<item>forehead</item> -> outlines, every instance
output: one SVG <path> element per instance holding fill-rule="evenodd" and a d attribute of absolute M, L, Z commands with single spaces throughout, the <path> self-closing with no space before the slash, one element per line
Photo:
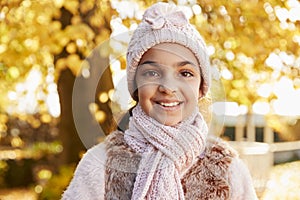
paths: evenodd
<path fill-rule="evenodd" d="M 172 63 L 177 62 L 188 61 L 192 63 L 196 66 L 199 66 L 198 62 L 194 54 L 190 49 L 179 44 L 173 43 L 161 43 L 154 46 L 147 51 L 142 57 L 140 61 L 140 63 L 149 60 L 161 63 L 161 64 L 172 65 Z"/>

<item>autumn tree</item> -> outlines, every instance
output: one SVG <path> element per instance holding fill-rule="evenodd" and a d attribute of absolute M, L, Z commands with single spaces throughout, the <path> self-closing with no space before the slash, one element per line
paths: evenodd
<path fill-rule="evenodd" d="M 110 6 L 109 1 L 36 1 L 27 0 L 23 1 L 1 1 L 0 6 L 0 29 L 1 35 L 0 56 L 1 94 L 1 104 L 0 106 L 2 115 L 11 114 L 19 116 L 29 116 L 38 112 L 40 116 L 37 120 L 42 122 L 57 118 L 60 114 L 59 128 L 64 148 L 62 163 L 66 163 L 78 161 L 79 157 L 79 150 L 85 150 L 76 131 L 73 119 L 72 110 L 72 98 L 73 84 L 76 77 L 81 75 L 81 65 L 83 60 L 89 56 L 94 48 L 109 37 L 110 31 L 110 19 L 113 15 L 114 11 Z M 103 103 L 99 102 L 99 93 L 108 91 L 113 88 L 111 76 L 108 65 L 109 65 L 108 57 L 99 55 L 96 60 L 90 62 L 100 62 L 100 66 L 91 68 L 90 78 L 97 80 L 98 76 L 105 70 L 105 74 L 99 82 L 96 93 L 94 95 L 94 101 L 99 105 L 99 109 L 105 113 L 105 117 L 99 122 L 106 133 L 110 127 L 108 125 L 111 121 L 111 112 L 109 106 L 109 100 Z M 35 91 L 29 92 L 27 88 L 20 92 L 18 90 L 18 83 L 26 80 L 33 69 L 40 77 L 40 81 L 36 83 Z M 51 107 L 57 106 L 57 102 L 47 102 L 47 97 L 51 91 L 48 90 L 58 90 L 61 112 L 51 113 Z M 20 110 L 18 105 L 23 101 L 26 95 L 32 98 L 28 100 L 32 102 L 37 101 L 36 106 L 29 112 L 29 106 L 24 105 L 24 109 Z M 92 117 L 89 119 L 83 119 L 82 123 L 94 121 L 93 124 L 98 122 Z M 89 90 L 88 82 L 82 89 L 83 94 Z M 88 108 L 90 102 L 82 102 Z M 11 99 L 6 98 L 11 94 Z M 23 117 L 26 121 L 30 118 Z M 38 77 L 30 77 L 34 79 Z"/>
<path fill-rule="evenodd" d="M 85 107 L 82 112 L 95 112 L 96 117 L 82 118 L 77 119 L 89 135 L 99 123 L 106 134 L 113 123 L 109 97 L 109 92 L 113 88 L 111 72 L 108 67 L 110 63 L 109 56 L 114 49 L 105 48 L 106 52 L 94 50 L 98 46 L 106 42 L 114 31 L 111 26 L 112 21 L 120 23 L 115 26 L 122 26 L 127 31 L 132 30 L 141 19 L 141 12 L 155 1 L 99 1 L 95 0 L 47 1 L 16 0 L 12 1 L 5 0 L 0 2 L 0 83 L 1 93 L 0 100 L 1 124 L 0 131 L 7 131 L 5 124 L 7 117 L 21 108 L 22 117 L 26 120 L 25 113 L 40 113 L 40 122 L 48 122 L 60 116 L 60 133 L 65 147 L 64 162 L 70 162 L 78 159 L 78 151 L 73 148 L 84 149 L 77 135 L 72 113 L 72 93 L 75 80 L 89 78 L 90 82 L 81 82 L 82 97 L 88 95 L 92 82 L 99 81 L 94 96 L 94 103 L 82 98 L 76 100 Z M 242 105 L 246 105 L 251 113 L 253 103 L 258 102 L 272 103 L 277 97 L 274 91 L 262 94 L 260 92 L 266 84 L 274 85 L 284 77 L 291 79 L 293 88 L 299 88 L 299 18 L 297 14 L 297 2 L 292 0 L 286 1 L 273 0 L 269 1 L 241 1 L 237 0 L 223 1 L 201 0 L 197 1 L 182 1 L 174 2 L 180 5 L 207 42 L 213 70 L 219 71 L 225 90 L 227 100 L 237 102 Z M 22 88 L 17 84 L 31 78 L 30 74 L 42 75 L 39 81 L 35 83 L 34 91 Z M 28 102 L 34 102 L 29 97 L 33 95 L 37 100 L 34 109 L 29 110 L 30 106 L 19 106 L 20 99 L 28 98 Z M 59 101 L 61 113 L 56 110 L 52 110 L 48 98 L 53 103 Z M 126 67 L 124 54 L 119 57 L 122 70 Z M 28 120 L 36 126 L 40 123 L 36 120 Z M 52 91 L 59 90 L 59 99 Z M 87 64 L 82 68 L 84 59 Z M 96 64 L 101 67 L 90 67 Z M 98 81 L 99 76 L 103 78 Z"/>
<path fill-rule="evenodd" d="M 202 11 L 202 15 L 195 16 L 194 22 L 203 36 L 204 36 L 209 45 L 213 45 L 213 51 L 211 57 L 212 65 L 219 67 L 225 86 L 228 100 L 234 101 L 250 106 L 257 100 L 264 98 L 257 93 L 258 87 L 265 83 L 278 81 L 282 76 L 287 76 L 293 79 L 299 78 L 297 72 L 298 66 L 295 59 L 292 63 L 286 64 L 281 68 L 279 63 L 275 66 L 269 64 L 267 60 L 270 55 L 284 53 L 288 56 L 299 57 L 299 41 L 295 40 L 299 34 L 299 23 L 288 18 L 284 21 L 278 17 L 281 9 L 288 11 L 291 7 L 292 1 L 283 2 L 274 0 L 272 1 L 259 1 L 253 0 L 245 2 L 239 1 L 208 1 L 204 0 L 199 2 Z M 265 100 L 270 101 L 273 96 L 269 96 Z M 227 74 L 228 70 L 231 73 Z"/>

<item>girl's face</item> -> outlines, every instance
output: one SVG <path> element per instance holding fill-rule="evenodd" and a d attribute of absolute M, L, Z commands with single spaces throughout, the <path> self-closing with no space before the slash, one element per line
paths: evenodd
<path fill-rule="evenodd" d="M 138 90 L 138 97 L 140 105 L 146 114 L 163 124 L 170 126 L 174 126 L 192 114 L 198 104 L 198 100 L 200 96 L 200 90 L 201 78 L 199 65 L 195 56 L 189 49 L 181 45 L 173 43 L 162 43 L 153 47 L 146 52 L 141 59 L 140 64 L 137 69 L 136 76 L 136 82 Z"/>

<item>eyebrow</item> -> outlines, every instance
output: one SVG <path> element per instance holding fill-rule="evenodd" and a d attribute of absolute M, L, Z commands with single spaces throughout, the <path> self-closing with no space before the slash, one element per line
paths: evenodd
<path fill-rule="evenodd" d="M 187 65 L 191 65 L 195 67 L 197 67 L 197 65 L 192 62 L 188 61 L 184 61 L 176 63 L 176 66 L 180 67 L 183 66 Z M 141 65 L 150 64 L 148 65 L 157 66 L 155 67 L 161 66 L 160 64 L 154 61 L 148 60 L 150 61 L 146 61 L 140 64 Z"/>

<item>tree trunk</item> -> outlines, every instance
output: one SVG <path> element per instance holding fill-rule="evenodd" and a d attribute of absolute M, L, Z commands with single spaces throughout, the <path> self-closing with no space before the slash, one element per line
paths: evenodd
<path fill-rule="evenodd" d="M 101 103 L 98 98 L 100 93 L 104 92 L 108 93 L 112 88 L 113 90 L 112 75 L 109 66 L 109 58 L 101 57 L 97 49 L 86 59 L 88 61 L 90 68 L 90 75 L 87 79 L 82 76 L 78 76 L 74 84 L 73 95 L 73 108 L 75 124 L 79 135 L 84 145 L 88 148 L 92 147 L 94 145 L 104 138 L 115 126 L 112 113 L 110 106 L 110 99 L 106 102 Z M 105 113 L 105 120 L 101 122 L 96 121 L 95 117 L 92 112 L 90 112 L 89 108 L 92 103 L 98 104 L 98 111 Z"/>
<path fill-rule="evenodd" d="M 61 71 L 58 82 L 58 90 L 60 99 L 61 113 L 59 126 L 60 136 L 64 149 L 61 155 L 61 164 L 65 164 L 74 162 L 78 162 L 80 151 L 84 151 L 98 142 L 98 138 L 104 136 L 109 133 L 114 126 L 114 122 L 110 106 L 110 100 L 103 103 L 99 102 L 98 97 L 100 92 L 107 92 L 111 89 L 113 89 L 112 76 L 109 66 L 109 59 L 101 56 L 97 50 L 97 49 L 86 59 L 89 63 L 90 67 L 90 77 L 87 79 L 81 76 L 75 78 L 70 69 L 65 69 Z M 91 25 L 89 19 L 97 10 L 96 4 L 91 10 L 84 14 L 79 11 L 83 22 L 91 27 L 97 36 L 103 27 L 98 27 L 96 28 Z M 98 104 L 100 110 L 105 113 L 105 120 L 99 124 L 89 110 L 89 104 L 94 103 Z M 61 14 L 58 20 L 62 23 L 62 30 L 71 24 L 73 14 L 63 7 L 61 9 Z M 67 58 L 69 54 L 64 47 L 62 52 L 55 56 L 55 62 L 61 58 Z M 107 28 L 109 26 L 110 19 L 105 19 Z M 85 57 L 79 52 L 77 52 L 81 59 Z"/>
<path fill-rule="evenodd" d="M 59 131 L 59 136 L 63 145 L 63 151 L 60 156 L 59 161 L 60 159 L 60 164 L 67 164 L 76 162 L 77 163 L 80 159 L 79 155 L 80 151 L 84 151 L 85 149 L 77 133 L 74 122 L 73 118 L 72 105 L 72 93 L 75 77 L 70 70 L 67 68 L 61 72 L 58 82 L 58 91 L 60 99 L 61 112 L 60 121 L 58 125 Z"/>

